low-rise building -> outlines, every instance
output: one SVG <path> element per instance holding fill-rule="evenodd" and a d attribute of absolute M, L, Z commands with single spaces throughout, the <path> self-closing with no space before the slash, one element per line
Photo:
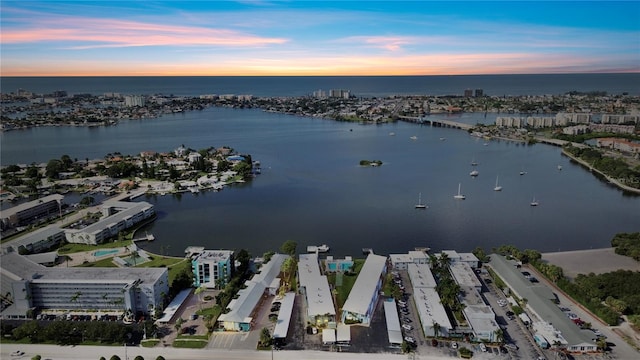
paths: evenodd
<path fill-rule="evenodd" d="M 383 256 L 373 254 L 369 254 L 342 309 L 342 322 L 346 324 L 357 324 L 368 325 L 370 322 L 376 307 L 377 302 L 387 268 L 386 266 L 387 258 Z"/>
<path fill-rule="evenodd" d="M 497 254 L 492 254 L 489 265 L 516 297 L 527 300 L 525 308 L 534 328 L 547 328 L 546 332 L 551 331 L 554 335 L 552 339 L 547 338 L 551 346 L 565 349 L 570 352 L 583 353 L 597 351 L 597 346 L 593 340 L 593 333 L 588 330 L 582 330 L 569 319 L 554 302 L 555 296 L 550 289 L 541 285 L 533 284 L 522 275 L 516 264 Z M 555 331 L 548 329 L 549 325 L 553 327 Z"/>
<path fill-rule="evenodd" d="M 58 194 L 54 194 L 14 206 L 0 212 L 0 224 L 3 229 L 7 229 L 26 225 L 40 218 L 41 219 L 46 218 L 52 215 L 56 215 L 60 214 L 64 196 Z"/>
<path fill-rule="evenodd" d="M 325 265 L 325 270 L 328 272 L 339 272 L 343 273 L 352 270 L 353 266 L 353 260 L 351 256 L 347 256 L 343 259 L 336 259 L 332 256 L 327 256 L 324 261 Z"/>
<path fill-rule="evenodd" d="M 407 270 L 409 264 L 429 264 L 429 258 L 428 254 L 424 251 L 415 251 L 410 251 L 406 254 L 390 254 L 389 256 L 393 269 L 398 270 Z"/>
<path fill-rule="evenodd" d="M 62 243 L 65 239 L 65 234 L 64 230 L 56 226 L 47 226 L 49 227 L 42 228 L 19 237 L 2 245 L 2 249 L 3 253 L 13 251 L 21 253 L 39 253 L 50 249 Z"/>
<path fill-rule="evenodd" d="M 299 256 L 298 269 L 298 278 L 300 285 L 300 290 L 304 296 L 307 310 L 307 322 L 319 326 L 334 328 L 336 327 L 336 312 L 331 292 L 326 275 L 321 275 L 317 254 L 303 254 Z"/>
<path fill-rule="evenodd" d="M 253 323 L 253 317 L 257 307 L 272 282 L 279 275 L 283 262 L 289 256 L 282 254 L 274 254 L 271 259 L 260 268 L 253 278 L 245 282 L 246 287 L 238 292 L 238 297 L 232 300 L 227 307 L 229 311 L 220 315 L 218 319 L 218 326 L 227 331 L 247 331 L 251 330 Z"/>
<path fill-rule="evenodd" d="M 132 227 L 137 224 L 153 217 L 155 213 L 153 205 L 146 202 L 132 202 L 114 201 L 104 203 L 102 211 L 104 217 L 100 220 L 82 229 L 75 230 L 75 229 L 66 230 L 66 240 L 71 243 L 77 243 L 95 245 L 101 243 L 110 238 L 118 235 L 118 233 Z"/>
<path fill-rule="evenodd" d="M 429 266 L 425 264 L 409 264 L 408 271 L 413 290 L 413 297 L 418 313 L 423 332 L 427 336 L 440 336 L 447 337 L 453 329 L 453 327 L 442 304 L 441 304 L 439 295 L 435 289 L 436 283 Z"/>

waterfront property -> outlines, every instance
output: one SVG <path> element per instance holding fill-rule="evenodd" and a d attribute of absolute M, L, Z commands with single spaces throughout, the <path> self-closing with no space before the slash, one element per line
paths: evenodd
<path fill-rule="evenodd" d="M 71 312 L 99 311 L 106 312 L 154 314 L 156 309 L 160 309 L 165 295 L 169 292 L 168 270 L 163 268 L 48 268 L 40 265 L 16 253 L 2 254 L 2 276 L 1 280 L 2 294 L 10 294 L 13 304 L 0 313 L 3 319 L 26 319 L 28 311 L 33 309 L 46 310 L 61 310 Z"/>
<path fill-rule="evenodd" d="M 534 328 L 545 329 L 546 339 L 548 343 L 571 352 L 583 353 L 597 351 L 597 345 L 592 341 L 593 333 L 588 330 L 582 330 L 567 317 L 553 301 L 557 300 L 551 290 L 541 285 L 534 285 L 522 275 L 515 263 L 498 254 L 492 254 L 489 265 L 515 296 L 521 299 L 527 299 L 525 308 L 530 318 Z"/>
<path fill-rule="evenodd" d="M 230 250 L 203 250 L 192 257 L 191 261 L 194 278 L 193 283 L 196 288 L 203 286 L 207 288 L 222 288 L 228 283 L 233 273 L 234 256 L 234 252 Z"/>
<path fill-rule="evenodd" d="M 496 335 L 496 331 L 500 329 L 496 321 L 495 314 L 490 306 L 486 304 L 481 296 L 482 285 L 479 280 L 474 271 L 466 262 L 459 262 L 452 264 L 449 268 L 454 280 L 460 287 L 459 301 L 464 305 L 462 312 L 466 321 L 466 325 L 456 327 L 455 332 L 462 335 L 471 335 L 474 340 L 494 342 Z"/>
<path fill-rule="evenodd" d="M 387 257 L 373 254 L 369 254 L 342 309 L 342 322 L 346 324 L 357 324 L 368 325 L 370 322 L 376 307 L 377 302 L 387 268 Z"/>
<path fill-rule="evenodd" d="M 390 254 L 389 256 L 393 269 L 398 270 L 407 270 L 409 264 L 429 264 L 429 257 L 425 251 L 413 250 L 415 251 L 410 251 L 406 254 Z"/>
<path fill-rule="evenodd" d="M 440 253 L 445 254 L 449 260 L 450 264 L 462 263 L 466 263 L 473 269 L 478 268 L 480 263 L 479 259 L 472 253 L 459 253 L 454 250 L 445 250 Z"/>
<path fill-rule="evenodd" d="M 232 300 L 227 307 L 229 311 L 220 315 L 218 319 L 218 326 L 227 331 L 247 331 L 251 330 L 253 323 L 253 317 L 260 302 L 265 294 L 271 287 L 280 272 L 281 267 L 284 261 L 288 256 L 283 254 L 274 254 L 269 262 L 265 263 L 251 279 L 245 282 L 246 287 L 238 292 L 238 297 Z"/>
<path fill-rule="evenodd" d="M 436 283 L 430 268 L 425 264 L 410 264 L 408 267 L 408 273 L 413 289 L 413 297 L 418 313 L 423 332 L 427 336 L 439 336 L 448 337 L 453 327 L 441 302 L 438 294 L 435 289 Z"/>
<path fill-rule="evenodd" d="M 320 273 L 319 263 L 317 254 L 303 254 L 299 256 L 298 269 L 298 278 L 300 285 L 300 290 L 304 296 L 306 302 L 307 314 L 307 321 L 318 326 L 322 325 L 332 328 L 336 328 L 336 312 L 326 275 Z"/>
<path fill-rule="evenodd" d="M 27 225 L 39 218 L 47 218 L 53 214 L 56 215 L 60 213 L 64 195 L 53 194 L 6 209 L 1 212 L 0 224 L 3 229 L 7 229 Z"/>
<path fill-rule="evenodd" d="M 77 243 L 95 245 L 99 244 L 112 237 L 117 236 L 120 232 L 132 227 L 152 217 L 155 213 L 153 205 L 146 202 L 135 202 L 114 201 L 110 202 L 105 202 L 102 209 L 103 215 L 102 219 L 82 229 L 76 230 L 66 230 L 66 240 L 71 243 Z"/>

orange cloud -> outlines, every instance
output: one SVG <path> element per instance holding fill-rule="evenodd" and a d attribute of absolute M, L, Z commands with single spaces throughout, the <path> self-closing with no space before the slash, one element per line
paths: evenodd
<path fill-rule="evenodd" d="M 89 44 L 69 46 L 76 49 L 82 49 L 102 47 L 159 46 L 223 45 L 236 47 L 249 46 L 258 46 L 287 43 L 288 39 L 280 38 L 262 37 L 231 30 L 200 27 L 176 26 L 106 19 L 70 18 L 58 19 L 54 22 L 50 21 L 44 21 L 29 29 L 3 29 L 2 44 L 17 44 L 41 42 L 80 42 Z"/>
<path fill-rule="evenodd" d="M 368 57 L 370 56 L 281 56 L 273 58 L 247 57 L 243 59 L 232 59 L 225 61 L 207 59 L 187 63 L 171 62 L 144 61 L 120 63 L 104 60 L 83 61 L 79 60 L 48 62 L 46 68 L 37 60 L 8 61 L 3 64 L 3 76 L 253 76 L 272 76 L 333 75 L 337 76 L 380 75 L 449 75 L 584 72 L 589 69 L 600 68 L 605 72 L 607 68 L 599 65 L 606 64 L 608 59 L 578 58 L 565 55 L 536 54 L 528 53 L 503 53 L 501 54 L 447 54 Z M 617 67 L 610 72 L 640 72 L 638 66 Z"/>

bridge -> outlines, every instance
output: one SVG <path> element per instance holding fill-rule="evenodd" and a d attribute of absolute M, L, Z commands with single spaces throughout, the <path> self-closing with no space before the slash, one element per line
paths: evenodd
<path fill-rule="evenodd" d="M 457 128 L 455 129 L 469 130 L 475 127 L 472 125 L 458 122 L 447 120 L 428 119 L 421 117 L 398 116 L 399 120 L 402 121 L 421 124 L 427 124 L 431 126 L 440 127 Z"/>

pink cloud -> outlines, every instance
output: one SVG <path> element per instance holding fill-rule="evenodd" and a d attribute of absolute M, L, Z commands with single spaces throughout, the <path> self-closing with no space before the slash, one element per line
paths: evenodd
<path fill-rule="evenodd" d="M 3 29 L 2 44 L 30 43 L 39 42 L 81 42 L 89 44 L 72 47 L 79 49 L 102 47 L 155 46 L 181 46 L 204 45 L 241 47 L 246 46 L 260 46 L 286 43 L 288 39 L 272 37 L 262 37 L 231 30 L 184 26 L 167 25 L 128 21 L 105 19 L 83 18 L 67 18 L 54 21 L 44 20 L 28 29 Z"/>

